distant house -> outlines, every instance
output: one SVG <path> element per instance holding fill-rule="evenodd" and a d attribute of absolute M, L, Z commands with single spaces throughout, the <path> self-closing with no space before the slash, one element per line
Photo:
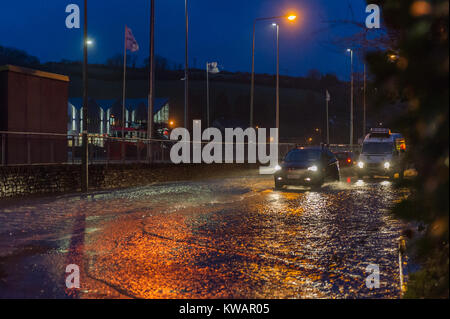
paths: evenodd
<path fill-rule="evenodd" d="M 120 130 L 123 126 L 126 128 L 134 128 L 139 127 L 143 129 L 147 127 L 148 102 L 147 98 L 129 99 L 125 99 L 125 125 L 122 125 L 122 101 L 118 99 L 107 99 L 103 100 L 90 98 L 88 108 L 88 132 L 92 134 L 108 135 L 112 135 L 114 131 Z M 83 98 L 69 98 L 68 109 L 68 130 L 69 134 L 80 134 L 83 130 L 82 118 L 83 102 Z M 154 103 L 153 116 L 154 123 L 157 130 L 168 128 L 170 110 L 169 105 L 169 99 L 165 98 L 156 98 Z"/>

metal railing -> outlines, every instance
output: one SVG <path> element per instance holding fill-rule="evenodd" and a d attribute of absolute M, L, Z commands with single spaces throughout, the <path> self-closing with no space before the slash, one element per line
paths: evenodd
<path fill-rule="evenodd" d="M 82 135 L 78 135 L 51 133 L 23 132 L 0 131 L 0 165 L 4 166 L 9 165 L 65 164 L 80 164 L 82 152 Z M 98 134 L 88 134 L 88 154 L 90 163 L 131 163 L 148 162 L 147 149 L 150 146 L 152 158 L 152 162 L 170 162 L 170 148 L 174 142 L 169 140 L 130 138 L 119 138 L 107 136 L 102 136 Z"/>
<path fill-rule="evenodd" d="M 82 135 L 50 133 L 0 131 L 0 166 L 13 165 L 80 164 L 82 152 Z M 89 163 L 107 164 L 112 163 L 144 163 L 148 162 L 159 163 L 171 163 L 170 156 L 171 147 L 179 141 L 164 139 L 120 138 L 95 134 L 88 134 L 88 147 Z M 301 146 L 309 146 L 296 143 L 278 143 L 279 158 L 283 158 L 291 149 Z M 329 145 L 331 151 L 359 151 L 359 145 Z M 244 143 L 245 158 L 247 162 L 247 153 L 248 143 Z M 233 143 L 233 153 L 236 153 L 237 143 Z M 148 147 L 151 155 L 151 161 L 148 155 Z M 203 146 L 210 142 L 202 142 Z"/>

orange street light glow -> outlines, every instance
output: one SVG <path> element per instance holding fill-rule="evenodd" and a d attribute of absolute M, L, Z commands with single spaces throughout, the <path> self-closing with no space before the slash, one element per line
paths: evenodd
<path fill-rule="evenodd" d="M 396 55 L 392 54 L 391 56 L 390 54 L 390 59 L 393 60 L 397 59 L 399 57 Z"/>
<path fill-rule="evenodd" d="M 295 15 L 290 15 L 286 18 L 291 21 L 292 21 L 296 19 L 298 17 Z"/>

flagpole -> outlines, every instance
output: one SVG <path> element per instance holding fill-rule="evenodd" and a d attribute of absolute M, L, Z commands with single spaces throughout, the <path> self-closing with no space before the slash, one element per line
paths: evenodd
<path fill-rule="evenodd" d="M 124 41 L 124 52 L 123 73 L 123 87 L 122 108 L 122 148 L 121 146 L 122 161 L 126 160 L 125 159 L 125 153 L 124 142 L 125 138 L 124 134 L 125 120 L 125 104 L 126 84 L 126 65 L 127 61 L 126 42 L 126 33 L 127 26 L 125 26 Z"/>
<path fill-rule="evenodd" d="M 207 62 L 206 65 L 206 73 L 207 91 L 207 126 L 209 129 L 210 125 L 210 112 L 209 89 L 209 62 Z"/>
<path fill-rule="evenodd" d="M 330 144 L 329 133 L 329 102 L 330 98 L 329 97 L 329 93 L 327 89 L 326 94 L 326 112 L 327 128 L 327 142 L 328 146 Z"/>

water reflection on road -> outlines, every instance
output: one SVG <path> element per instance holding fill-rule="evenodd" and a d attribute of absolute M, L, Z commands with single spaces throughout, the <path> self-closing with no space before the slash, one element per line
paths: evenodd
<path fill-rule="evenodd" d="M 282 191 L 274 191 L 271 177 L 243 177 L 230 179 L 199 182 L 170 183 L 118 191 L 94 193 L 88 196 L 64 196 L 53 199 L 41 199 L 0 207 L 0 297 L 70 297 L 93 298 L 113 297 L 168 298 L 398 298 L 399 290 L 397 242 L 403 225 L 390 216 L 389 209 L 395 201 L 407 194 L 407 190 L 394 189 L 389 181 L 375 180 L 365 182 L 353 180 L 327 184 L 318 190 L 291 187 Z M 68 263 L 81 263 L 81 288 L 76 295 L 68 296 L 64 286 L 65 268 Z M 367 264 L 377 264 L 380 268 L 381 288 L 370 291 L 365 284 Z"/>

